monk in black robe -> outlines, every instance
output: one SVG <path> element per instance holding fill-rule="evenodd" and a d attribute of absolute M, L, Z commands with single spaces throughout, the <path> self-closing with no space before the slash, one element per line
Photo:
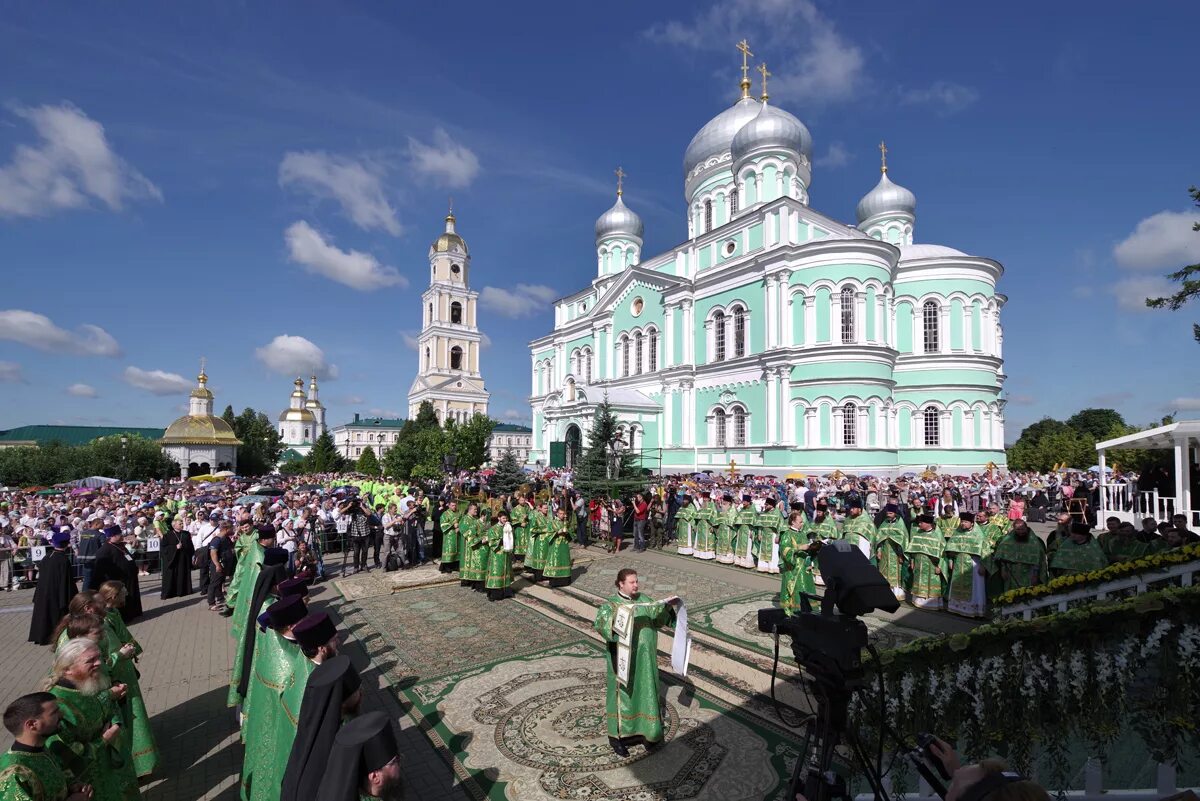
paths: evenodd
<path fill-rule="evenodd" d="M 28 640 L 40 645 L 50 644 L 54 630 L 68 610 L 69 603 L 77 591 L 77 587 L 70 555 L 68 549 L 71 535 L 67 532 L 53 534 L 52 541 L 53 548 L 38 565 L 39 570 L 33 603 L 33 612 Z"/>
<path fill-rule="evenodd" d="M 190 535 L 183 527 L 182 520 L 176 518 L 161 540 L 161 552 L 163 567 L 161 599 L 189 596 L 193 593 L 191 577 L 194 548 Z"/>
<path fill-rule="evenodd" d="M 119 581 L 127 588 L 127 597 L 125 606 L 120 610 L 123 620 L 127 623 L 139 618 L 143 613 L 136 565 L 125 550 L 123 543 L 123 535 L 118 525 L 106 528 L 107 542 L 98 549 L 87 589 L 98 590 L 105 581 Z"/>
<path fill-rule="evenodd" d="M 285 770 L 279 801 L 319 801 L 317 792 L 325 771 L 326 760 L 344 720 L 357 714 L 362 697 L 359 674 L 346 655 L 338 655 L 317 666 L 308 678 L 299 715 L 296 734 Z"/>
<path fill-rule="evenodd" d="M 326 762 L 325 771 L 316 795 L 322 801 L 360 801 L 364 798 L 388 798 L 399 797 L 401 778 L 399 766 L 399 750 L 388 716 L 382 712 L 372 710 L 343 725 L 335 737 Z"/>

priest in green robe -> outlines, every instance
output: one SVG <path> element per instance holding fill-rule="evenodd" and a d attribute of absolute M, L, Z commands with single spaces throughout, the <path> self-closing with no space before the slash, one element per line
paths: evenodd
<path fill-rule="evenodd" d="M 684 494 L 680 506 L 675 515 L 675 526 L 677 545 L 677 552 L 682 555 L 692 555 L 694 548 L 694 525 L 696 513 L 696 508 L 690 494 Z"/>
<path fill-rule="evenodd" d="M 1139 559 L 1153 552 L 1150 543 L 1139 541 L 1135 527 L 1129 522 L 1124 522 L 1119 524 L 1116 530 L 1102 542 L 1102 546 L 1111 565 L 1112 564 Z"/>
<path fill-rule="evenodd" d="M 445 573 L 453 572 L 458 569 L 460 556 L 460 536 L 458 530 L 458 523 L 460 516 L 453 503 L 450 503 L 441 515 L 439 524 L 442 532 L 442 552 L 439 562 L 439 571 Z"/>
<path fill-rule="evenodd" d="M 642 744 L 649 751 L 657 750 L 662 745 L 664 734 L 661 712 L 657 655 L 658 628 L 675 623 L 675 608 L 681 603 L 677 595 L 656 601 L 639 592 L 637 572 L 625 567 L 617 573 L 616 592 L 601 605 L 594 622 L 595 628 L 608 644 L 606 664 L 606 717 L 610 746 L 619 757 L 629 757 L 629 745 Z"/>
<path fill-rule="evenodd" d="M 990 552 L 985 541 L 983 531 L 976 525 L 974 513 L 963 511 L 960 515 L 960 525 L 954 536 L 946 539 L 941 566 L 943 575 L 947 581 L 946 598 L 946 607 L 949 611 L 969 617 L 985 617 L 987 610 L 986 577 L 985 560 Z"/>
<path fill-rule="evenodd" d="M 843 537 L 860 550 L 869 560 L 873 558 L 873 545 L 877 536 L 877 531 L 872 519 L 863 513 L 863 505 L 861 499 L 857 496 L 853 496 L 847 506 L 847 514 L 842 523 Z"/>
<path fill-rule="evenodd" d="M 533 573 L 535 580 L 541 580 L 545 562 L 546 539 L 549 528 L 549 508 L 546 502 L 542 501 L 534 511 L 530 512 L 527 524 L 529 543 L 523 564 L 524 568 Z"/>
<path fill-rule="evenodd" d="M 777 574 L 781 573 L 780 560 L 780 533 L 788 524 L 779 512 L 776 498 L 766 498 L 763 512 L 757 513 L 754 525 L 754 536 L 756 544 L 755 559 L 755 568 L 757 572 Z"/>
<path fill-rule="evenodd" d="M 908 561 L 909 577 L 907 588 L 909 602 L 918 608 L 929 609 L 940 609 L 943 602 L 944 586 L 941 563 L 945 547 L 945 539 L 937 529 L 935 519 L 931 515 L 923 514 L 916 517 L 916 525 L 910 532 L 905 554 Z"/>
<path fill-rule="evenodd" d="M 567 519 L 567 507 L 561 506 L 557 510 L 549 525 L 549 529 L 545 535 L 545 562 L 543 574 L 551 587 L 567 586 L 571 581 L 572 560 L 570 548 L 571 534 L 571 527 Z"/>
<path fill-rule="evenodd" d="M 131 754 L 136 775 L 140 778 L 152 775 L 158 766 L 159 754 L 146 706 L 140 686 L 140 678 L 133 661 L 142 654 L 143 649 L 127 628 L 120 611 L 126 604 L 127 590 L 121 582 L 112 581 L 102 584 L 99 593 L 108 607 L 104 619 L 107 641 L 118 650 L 124 646 L 130 646 L 131 658 L 112 660 L 111 675 L 114 681 L 126 685 L 127 691 L 124 706 L 127 733 L 131 741 Z"/>
<path fill-rule="evenodd" d="M 85 801 L 91 798 L 90 788 L 73 784 L 70 776 L 59 761 L 46 748 L 46 741 L 58 732 L 61 716 L 56 696 L 48 692 L 35 692 L 16 698 L 4 711 L 4 724 L 15 741 L 0 758 L 0 799 L 8 801 Z"/>
<path fill-rule="evenodd" d="M 828 504 L 825 500 L 821 500 L 816 503 L 812 519 L 805 524 L 805 531 L 809 542 L 837 539 L 841 536 L 837 528 L 836 522 L 830 514 Z M 812 572 L 814 583 L 819 586 L 824 586 L 823 578 L 818 570 L 814 568 Z"/>
<path fill-rule="evenodd" d="M 465 514 L 458 520 L 458 529 L 461 536 L 460 579 L 461 586 L 469 586 L 482 591 L 487 569 L 486 531 L 479 517 L 479 506 L 475 503 L 470 503 Z"/>
<path fill-rule="evenodd" d="M 893 588 L 893 592 L 899 600 L 905 597 L 904 578 L 905 553 L 909 535 L 908 528 L 899 515 L 899 508 L 893 504 L 889 504 L 884 508 L 885 515 L 877 527 L 876 537 L 873 546 L 875 564 Z"/>
<path fill-rule="evenodd" d="M 1032 532 L 1025 520 L 1019 520 L 1014 523 L 1012 530 L 1002 538 L 989 558 L 989 573 L 998 575 L 1002 592 L 1039 585 L 1046 582 L 1049 578 L 1046 546 L 1040 538 Z"/>
<path fill-rule="evenodd" d="M 287 551 L 283 548 L 271 547 L 264 550 L 263 564 L 257 575 L 253 590 L 247 594 L 239 644 L 234 653 L 230 687 L 227 697 L 227 706 L 234 707 L 242 705 L 250 685 L 251 669 L 258 632 L 257 618 L 265 612 L 266 608 L 277 599 L 277 585 L 286 578 Z"/>
<path fill-rule="evenodd" d="M 247 520 L 239 524 L 240 531 L 235 547 L 238 558 L 226 595 L 226 615 L 231 618 L 231 635 L 235 641 L 241 641 L 246 614 L 246 609 L 260 570 L 265 549 L 275 545 L 275 528 L 267 523 L 252 528 Z"/>
<path fill-rule="evenodd" d="M 694 534 L 693 551 L 692 555 L 696 558 L 703 560 L 713 560 L 715 556 L 715 542 L 714 531 L 717 510 L 711 498 L 701 493 L 697 498 L 697 506 L 693 526 Z"/>
<path fill-rule="evenodd" d="M 725 494 L 715 504 L 715 509 L 713 517 L 714 531 L 714 549 L 716 561 L 723 564 L 734 564 L 735 560 L 734 547 L 734 528 L 737 511 L 733 504 L 733 496 Z"/>
<path fill-rule="evenodd" d="M 1086 573 L 1100 570 L 1108 565 L 1108 558 L 1103 549 L 1092 535 L 1088 523 L 1072 523 L 1069 537 L 1060 543 L 1050 558 L 1049 567 L 1051 575 L 1055 577 Z"/>
<path fill-rule="evenodd" d="M 781 572 L 780 605 L 788 616 L 794 615 L 802 609 L 802 599 L 805 594 L 815 594 L 814 566 L 806 517 L 803 511 L 797 510 L 790 514 L 787 527 L 779 533 Z"/>
<path fill-rule="evenodd" d="M 490 601 L 501 600 L 510 595 L 513 582 L 513 573 L 512 560 L 515 543 L 514 529 L 509 519 L 508 513 L 502 510 L 498 515 L 497 522 L 490 530 L 488 536 L 488 547 L 490 551 L 488 562 L 488 569 L 485 584 Z"/>
<path fill-rule="evenodd" d="M 512 525 L 513 535 L 513 560 L 523 559 L 528 549 L 528 533 L 526 528 L 532 508 L 527 499 L 517 495 L 515 499 L 515 503 L 509 514 L 509 521 Z"/>
<path fill-rule="evenodd" d="M 742 495 L 739 507 L 733 510 L 732 522 L 734 563 L 741 567 L 756 568 L 757 559 L 757 535 L 756 527 L 758 515 L 752 503 L 751 495 Z M 771 556 L 768 552 L 768 561 Z"/>
<path fill-rule="evenodd" d="M 998 504 L 992 502 L 988 507 L 987 522 L 996 533 L 994 542 L 997 543 L 1012 529 L 1013 521 L 1007 515 L 1002 513 Z"/>

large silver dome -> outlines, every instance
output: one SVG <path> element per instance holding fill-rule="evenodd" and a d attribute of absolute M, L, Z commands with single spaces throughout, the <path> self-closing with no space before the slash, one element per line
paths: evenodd
<path fill-rule="evenodd" d="M 729 151 L 734 137 L 741 128 L 759 113 L 761 102 L 753 97 L 743 97 L 736 103 L 706 123 L 693 138 L 686 149 L 684 159 L 684 172 L 686 180 L 696 167 L 714 156 L 719 156 Z"/>
<path fill-rule="evenodd" d="M 624 204 L 621 195 L 618 195 L 616 202 L 613 206 L 599 217 L 595 225 L 595 235 L 597 240 L 610 235 L 622 235 L 635 237 L 640 240 L 643 235 L 644 227 L 641 218 Z"/>
<path fill-rule="evenodd" d="M 885 213 L 903 213 L 915 216 L 916 197 L 911 191 L 891 181 L 884 171 L 878 184 L 860 200 L 856 208 L 857 219 L 860 224 L 877 215 Z"/>
<path fill-rule="evenodd" d="M 732 158 L 735 163 L 748 154 L 759 149 L 788 149 L 802 154 L 811 160 L 812 148 L 812 137 L 806 126 L 790 113 L 763 102 L 758 114 L 738 131 L 731 143 Z"/>

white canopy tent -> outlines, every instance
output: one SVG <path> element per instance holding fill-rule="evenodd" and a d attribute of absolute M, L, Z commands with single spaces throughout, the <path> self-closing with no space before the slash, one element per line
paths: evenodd
<path fill-rule="evenodd" d="M 119 479 L 100 476 L 91 476 L 85 478 L 74 480 L 66 483 L 61 486 L 80 487 L 94 489 L 121 483 Z"/>
<path fill-rule="evenodd" d="M 1111 515 L 1137 524 L 1141 517 L 1150 516 L 1162 521 L 1177 513 L 1188 514 L 1190 524 L 1195 524 L 1197 512 L 1194 506 L 1191 490 L 1192 450 L 1200 445 L 1200 420 L 1181 421 L 1098 443 L 1101 490 L 1100 521 Z M 1170 449 L 1174 451 L 1175 488 L 1173 497 L 1160 496 L 1156 491 L 1136 493 L 1129 485 L 1109 485 L 1106 468 L 1107 452 L 1134 449 Z"/>

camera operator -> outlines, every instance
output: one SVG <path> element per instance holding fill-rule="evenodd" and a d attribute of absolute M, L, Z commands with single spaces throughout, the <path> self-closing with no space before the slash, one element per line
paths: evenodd
<path fill-rule="evenodd" d="M 353 563 L 354 573 L 367 568 L 367 550 L 368 540 L 371 532 L 367 517 L 358 498 L 349 498 L 339 506 L 339 512 L 347 521 L 347 536 L 353 555 Z"/>
<path fill-rule="evenodd" d="M 381 558 L 381 551 L 384 540 L 384 528 L 382 520 L 384 513 L 384 505 L 380 503 L 375 505 L 374 510 L 367 515 L 368 522 L 369 534 L 373 549 L 373 556 L 374 566 L 378 568 L 382 567 Z"/>

